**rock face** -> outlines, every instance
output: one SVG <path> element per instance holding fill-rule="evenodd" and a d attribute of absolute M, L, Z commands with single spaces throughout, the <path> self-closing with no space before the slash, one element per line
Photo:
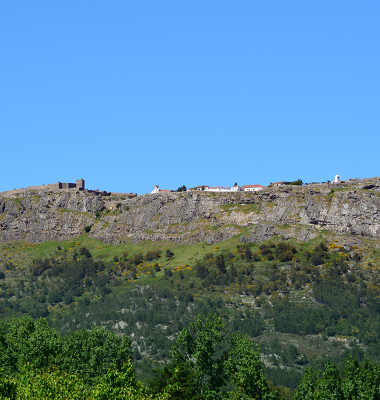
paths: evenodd
<path fill-rule="evenodd" d="M 284 235 L 306 241 L 316 236 L 323 230 L 357 236 L 380 238 L 380 179 L 374 178 L 363 183 L 347 186 L 341 185 L 332 193 L 333 185 L 303 186 L 286 186 L 268 189 L 258 193 L 245 192 L 231 193 L 192 192 L 170 193 L 162 193 L 140 196 L 131 199 L 115 198 L 104 198 L 92 193 L 65 193 L 48 190 L 33 190 L 7 197 L 0 197 L 0 241 L 24 239 L 31 243 L 36 243 L 48 240 L 63 240 L 75 237 L 83 233 L 85 226 L 91 226 L 90 236 L 106 243 L 118 243 L 128 240 L 135 242 L 149 240 L 156 241 L 160 240 L 190 243 L 204 241 L 211 243 L 222 241 L 241 234 L 241 242 L 260 242 L 276 235 Z"/>

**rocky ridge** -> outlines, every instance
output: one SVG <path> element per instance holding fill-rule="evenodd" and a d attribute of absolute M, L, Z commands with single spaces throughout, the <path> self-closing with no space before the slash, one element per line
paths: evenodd
<path fill-rule="evenodd" d="M 106 243 L 118 243 L 128 240 L 136 242 L 149 240 L 156 241 L 160 240 L 187 243 L 201 242 L 214 243 L 239 235 L 242 242 L 260 242 L 276 235 L 287 237 L 294 237 L 301 241 L 306 241 L 326 231 L 357 237 L 380 239 L 380 178 L 375 178 L 353 184 L 294 186 L 285 186 L 267 189 L 258 193 L 245 192 L 231 193 L 187 192 L 175 192 L 144 195 L 129 199 L 118 196 L 103 198 L 93 193 L 52 191 L 47 189 L 43 190 L 30 190 L 23 193 L 0 198 L 0 242 L 24 239 L 30 243 L 36 243 L 50 240 L 61 241 L 78 236 L 83 233 L 85 226 L 91 226 L 90 236 Z"/>

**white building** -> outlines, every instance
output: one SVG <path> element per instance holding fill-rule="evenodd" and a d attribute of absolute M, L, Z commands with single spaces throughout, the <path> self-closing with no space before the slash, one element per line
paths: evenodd
<path fill-rule="evenodd" d="M 201 186 L 200 186 L 193 188 L 187 190 L 192 191 L 194 190 L 197 191 L 218 192 L 237 192 L 242 190 L 239 186 L 227 187 L 217 186 L 219 187 L 212 187 L 205 185 Z"/>
<path fill-rule="evenodd" d="M 253 192 L 259 191 L 264 189 L 264 186 L 260 185 L 244 185 L 241 187 L 242 191 L 255 191 Z"/>
<path fill-rule="evenodd" d="M 203 190 L 205 191 L 209 191 L 210 187 L 206 185 L 202 185 L 204 186 L 200 186 L 190 189 L 187 190 L 195 190 L 199 191 Z"/>
<path fill-rule="evenodd" d="M 154 189 L 151 192 L 151 194 L 163 192 L 170 192 L 170 190 L 167 190 L 159 189 L 159 185 L 155 185 Z"/>
<path fill-rule="evenodd" d="M 340 176 L 339 175 L 335 175 L 335 179 L 330 183 L 334 184 L 335 182 L 335 184 L 340 182 Z"/>
<path fill-rule="evenodd" d="M 241 188 L 237 185 L 229 188 L 228 188 L 229 190 L 227 191 L 236 192 L 241 191 Z"/>

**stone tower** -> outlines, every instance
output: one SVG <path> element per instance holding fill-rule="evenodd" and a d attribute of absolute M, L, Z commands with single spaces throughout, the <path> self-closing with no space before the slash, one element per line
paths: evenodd
<path fill-rule="evenodd" d="M 76 188 L 80 190 L 84 190 L 85 188 L 85 181 L 82 179 L 78 179 L 80 180 L 76 180 Z"/>

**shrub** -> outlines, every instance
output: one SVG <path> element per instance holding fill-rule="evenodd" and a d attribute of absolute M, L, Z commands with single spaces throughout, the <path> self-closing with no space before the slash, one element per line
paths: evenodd
<path fill-rule="evenodd" d="M 214 257 L 213 253 L 206 253 L 203 258 L 204 258 L 205 262 L 207 260 L 213 259 L 213 255 Z"/>
<path fill-rule="evenodd" d="M 303 185 L 303 181 L 300 179 L 290 182 L 285 182 L 286 185 Z"/>
<path fill-rule="evenodd" d="M 64 303 L 67 305 L 71 304 L 73 301 L 73 296 L 72 298 L 71 294 L 67 293 L 66 292 L 63 298 Z"/>
<path fill-rule="evenodd" d="M 87 258 L 91 258 L 92 256 L 90 252 L 86 247 L 82 247 L 81 249 L 80 247 L 79 253 L 80 255 L 84 255 Z"/>
<path fill-rule="evenodd" d="M 166 268 L 165 267 L 164 272 L 166 278 L 174 276 L 173 275 L 172 270 L 170 268 Z"/>
<path fill-rule="evenodd" d="M 279 256 L 278 256 L 280 261 L 284 262 L 292 260 L 293 256 L 293 252 L 289 250 L 287 250 L 284 252 L 279 254 Z"/>
<path fill-rule="evenodd" d="M 227 272 L 225 267 L 225 263 L 224 256 L 222 255 L 218 255 L 216 258 L 215 263 L 216 261 L 216 265 L 220 272 L 224 274 L 225 273 Z"/>
<path fill-rule="evenodd" d="M 185 192 L 187 189 L 185 185 L 182 186 L 177 189 L 177 192 Z"/>
<path fill-rule="evenodd" d="M 272 254 L 272 252 L 270 248 L 269 249 L 267 245 L 266 248 L 265 248 L 261 250 L 261 254 L 264 255 Z"/>
<path fill-rule="evenodd" d="M 143 255 L 141 253 L 137 253 L 132 257 L 131 262 L 132 264 L 136 265 L 136 266 L 140 264 L 144 261 L 143 259 Z"/>
<path fill-rule="evenodd" d="M 319 253 L 312 253 L 311 256 L 311 261 L 313 265 L 317 266 L 323 264 L 324 260 L 323 256 Z"/>
<path fill-rule="evenodd" d="M 248 262 L 249 261 L 252 259 L 252 252 L 250 248 L 248 247 L 246 247 L 245 250 L 245 258 Z"/>
<path fill-rule="evenodd" d="M 91 226 L 88 225 L 87 227 L 86 225 L 84 229 L 86 233 L 89 233 L 91 229 Z"/>
<path fill-rule="evenodd" d="M 208 275 L 208 271 L 205 267 L 204 265 L 200 264 L 196 264 L 195 268 L 196 272 L 196 276 L 203 279 Z"/>
<path fill-rule="evenodd" d="M 156 250 L 147 251 L 145 258 L 147 261 L 151 261 L 157 259 L 161 257 L 161 250 L 154 249 Z"/>
<path fill-rule="evenodd" d="M 169 259 L 173 257 L 174 255 L 174 253 L 169 249 L 167 249 L 166 252 L 166 258 Z"/>

